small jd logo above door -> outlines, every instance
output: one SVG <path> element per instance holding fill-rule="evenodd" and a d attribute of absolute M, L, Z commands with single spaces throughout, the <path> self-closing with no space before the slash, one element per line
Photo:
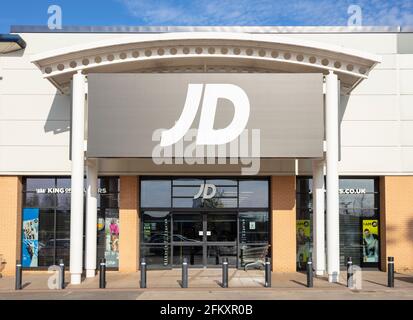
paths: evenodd
<path fill-rule="evenodd" d="M 194 199 L 197 199 L 201 197 L 201 195 L 204 200 L 206 199 L 210 199 L 213 198 L 216 194 L 216 192 L 217 190 L 215 185 L 213 184 L 201 184 L 198 192 L 194 197 Z M 208 193 L 210 189 L 210 191 L 212 192 Z"/>

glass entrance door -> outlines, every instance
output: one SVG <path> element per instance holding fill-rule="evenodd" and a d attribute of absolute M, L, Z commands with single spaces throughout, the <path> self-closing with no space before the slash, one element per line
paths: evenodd
<path fill-rule="evenodd" d="M 233 213 L 214 213 L 205 214 L 205 227 L 206 237 L 205 241 L 206 249 L 206 255 L 205 257 L 207 266 L 217 266 L 221 265 L 224 258 L 228 258 L 229 265 L 236 267 L 237 263 L 237 215 Z"/>
<path fill-rule="evenodd" d="M 186 257 L 190 266 L 201 267 L 211 267 L 221 265 L 223 258 L 228 258 L 230 266 L 237 266 L 237 213 L 223 213 L 216 212 L 212 213 L 173 213 L 173 244 L 173 264 L 176 268 L 181 265 L 184 257 Z"/>

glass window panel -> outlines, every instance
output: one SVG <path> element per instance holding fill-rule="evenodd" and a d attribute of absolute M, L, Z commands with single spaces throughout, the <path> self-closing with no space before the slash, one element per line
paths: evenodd
<path fill-rule="evenodd" d="M 203 247 L 201 246 L 173 246 L 173 264 L 176 266 L 181 266 L 183 261 L 183 258 L 187 258 L 188 264 L 191 265 L 195 265 L 199 266 L 203 265 Z"/>
<path fill-rule="evenodd" d="M 296 219 L 296 254 L 297 270 L 306 270 L 308 260 L 312 253 L 312 233 L 311 214 L 309 219 L 305 218 L 306 219 Z"/>
<path fill-rule="evenodd" d="M 217 189 L 215 197 L 237 197 L 238 195 L 238 188 L 236 187 L 221 187 L 217 186 L 216 189 Z"/>
<path fill-rule="evenodd" d="M 105 248 L 105 255 L 106 263 L 107 267 L 112 268 L 117 268 L 119 263 L 119 239 L 120 235 L 119 220 L 119 214 L 118 209 L 105 209 L 105 243 L 106 241 Z"/>
<path fill-rule="evenodd" d="M 237 250 L 236 246 L 208 246 L 207 249 L 207 264 L 210 265 L 220 266 L 225 258 L 227 258 L 230 266 L 236 266 L 237 262 Z"/>
<path fill-rule="evenodd" d="M 360 194 L 354 195 L 340 194 L 339 199 L 339 203 L 340 209 L 348 210 L 361 209 L 374 209 L 378 204 L 378 197 L 380 196 L 373 194 Z"/>
<path fill-rule="evenodd" d="M 268 254 L 268 245 L 241 245 L 240 250 L 240 261 L 241 267 L 254 268 L 263 268 L 264 266 L 265 258 Z"/>
<path fill-rule="evenodd" d="M 339 212 L 340 215 L 345 215 L 359 217 L 378 217 L 379 215 L 379 211 L 376 209 L 340 209 Z"/>
<path fill-rule="evenodd" d="M 141 207 L 153 207 L 155 208 L 160 207 L 171 207 L 171 184 L 170 180 L 141 180 Z"/>
<path fill-rule="evenodd" d="M 297 220 L 299 220 L 312 219 L 312 215 L 313 215 L 312 209 L 297 209 L 296 212 L 296 216 Z"/>
<path fill-rule="evenodd" d="M 301 193 L 296 195 L 297 207 L 297 208 L 302 209 L 311 209 L 312 207 L 312 194 L 301 194 Z"/>
<path fill-rule="evenodd" d="M 182 178 L 178 178 L 180 179 L 173 179 L 173 185 L 192 185 L 196 186 L 201 184 L 204 183 L 204 180 L 202 179 Z"/>
<path fill-rule="evenodd" d="M 57 181 L 57 187 L 62 188 L 71 188 L 71 178 L 58 178 Z"/>
<path fill-rule="evenodd" d="M 183 198 L 174 198 L 173 201 L 173 207 L 176 208 L 198 208 L 202 207 L 202 199 Z"/>
<path fill-rule="evenodd" d="M 50 188 L 55 187 L 55 179 L 53 178 L 27 178 L 26 181 L 26 191 L 35 191 L 38 189 Z"/>
<path fill-rule="evenodd" d="M 379 187 L 376 179 L 372 178 L 341 178 L 339 184 L 341 191 L 339 196 L 340 204 L 339 216 L 340 222 L 340 262 L 342 266 L 346 264 L 346 258 L 350 256 L 353 258 L 353 263 L 362 266 L 374 266 L 373 258 L 365 255 L 365 246 L 363 246 L 363 221 L 377 221 L 379 224 Z M 306 193 L 308 195 L 297 194 L 297 226 L 300 221 L 310 221 L 311 228 L 312 214 L 311 209 L 303 209 L 306 207 L 311 208 L 311 196 L 309 193 L 311 190 L 311 179 L 299 178 L 297 181 L 297 192 Z M 299 259 L 297 250 L 297 263 L 300 264 Z M 310 227 L 310 236 L 312 231 Z M 377 229 L 377 238 L 379 233 Z"/>
<path fill-rule="evenodd" d="M 181 186 L 174 186 L 173 191 L 173 196 L 178 196 L 193 197 L 198 194 L 200 190 L 200 186 L 193 187 Z M 216 187 L 216 192 L 215 197 L 237 197 L 237 187 L 218 187 L 220 186 Z M 209 194 L 211 191 L 211 187 L 208 191 Z"/>
<path fill-rule="evenodd" d="M 155 211 L 145 211 L 142 216 L 143 226 L 143 242 L 148 243 L 163 243 L 170 242 L 170 216 L 169 212 Z"/>
<path fill-rule="evenodd" d="M 297 180 L 297 184 L 296 189 L 297 193 L 312 193 L 312 179 L 310 178 L 305 178 L 299 177 Z"/>
<path fill-rule="evenodd" d="M 198 194 L 200 188 L 199 186 L 195 187 L 178 186 L 174 186 L 173 191 L 173 196 L 186 196 L 193 197 Z"/>
<path fill-rule="evenodd" d="M 70 210 L 71 200 L 71 194 L 67 194 L 68 193 L 64 194 L 56 194 L 57 206 L 57 208 L 61 209 L 65 209 Z"/>
<path fill-rule="evenodd" d="M 178 214 L 173 214 L 173 242 L 197 242 L 202 241 L 203 237 L 198 233 L 203 230 L 202 215 L 200 214 Z"/>
<path fill-rule="evenodd" d="M 39 227 L 38 258 L 38 267 L 54 265 L 55 261 L 55 244 L 56 240 L 55 236 L 54 227 L 55 222 L 54 219 L 54 210 L 41 209 L 39 213 Z"/>
<path fill-rule="evenodd" d="M 228 186 L 237 186 L 237 180 L 233 179 L 209 179 L 205 181 L 207 182 L 205 183 L 212 184 L 213 184 L 217 186 L 223 185 Z"/>
<path fill-rule="evenodd" d="M 362 238 L 361 240 L 362 232 L 362 222 L 359 216 L 345 214 L 345 215 L 340 214 L 339 218 L 340 228 L 340 261 L 341 265 L 345 265 L 347 257 L 352 257 L 353 264 L 360 266 L 362 260 L 361 256 L 362 252 Z"/>
<path fill-rule="evenodd" d="M 212 242 L 231 242 L 237 240 L 237 225 L 236 221 L 237 221 L 236 215 L 232 214 L 208 214 L 207 216 L 207 241 Z M 208 232 L 210 232 L 210 235 L 208 235 Z"/>
<path fill-rule="evenodd" d="M 116 193 L 120 191 L 119 188 L 119 181 L 118 177 L 99 177 L 98 182 L 98 189 L 99 187 L 101 189 L 101 193 Z"/>
<path fill-rule="evenodd" d="M 119 194 L 117 193 L 113 194 L 100 194 L 98 197 L 98 204 L 97 202 L 98 207 L 107 208 L 118 208 L 119 206 Z"/>
<path fill-rule="evenodd" d="M 378 192 L 378 184 L 375 183 L 375 179 L 355 179 L 341 178 L 339 181 L 339 188 L 342 189 L 346 189 L 350 192 L 354 192 L 358 190 L 359 190 L 359 192 L 362 190 L 366 192 Z"/>
<path fill-rule="evenodd" d="M 25 193 L 25 201 L 24 206 L 27 207 L 47 208 L 51 208 L 55 207 L 55 201 L 56 195 L 54 194 L 49 194 L 35 193 L 29 192 L 31 193 Z"/>
<path fill-rule="evenodd" d="M 65 265 L 69 265 L 70 261 L 70 210 L 57 210 L 56 213 L 56 242 L 55 240 L 56 246 L 56 263 L 58 263 L 60 258 L 64 260 Z"/>
<path fill-rule="evenodd" d="M 236 208 L 237 206 L 237 198 L 213 198 L 211 199 L 204 199 L 203 201 L 203 205 L 201 206 L 208 208 Z"/>
<path fill-rule="evenodd" d="M 259 208 L 263 207 L 268 207 L 268 181 L 264 180 L 260 181 L 240 180 L 239 183 L 239 206 L 241 207 L 248 208 L 255 207 Z"/>
<path fill-rule="evenodd" d="M 161 267 L 166 267 L 170 266 L 171 247 L 168 243 L 164 245 L 158 246 L 141 246 L 141 257 L 145 257 L 148 267 L 152 266 Z"/>
<path fill-rule="evenodd" d="M 239 233 L 240 231 L 239 240 L 240 243 L 251 243 L 268 242 L 268 212 L 241 212 L 239 215 Z"/>
<path fill-rule="evenodd" d="M 97 254 L 98 262 L 100 258 L 106 258 L 106 264 L 108 268 L 117 268 L 119 263 L 119 238 L 120 234 L 119 223 L 119 209 L 114 209 L 102 208 L 99 210 L 98 208 L 97 239 Z"/>
<path fill-rule="evenodd" d="M 97 261 L 98 263 L 101 258 L 104 258 L 105 254 L 106 245 L 105 226 L 105 209 L 103 208 L 98 208 L 98 212 L 97 231 Z"/>

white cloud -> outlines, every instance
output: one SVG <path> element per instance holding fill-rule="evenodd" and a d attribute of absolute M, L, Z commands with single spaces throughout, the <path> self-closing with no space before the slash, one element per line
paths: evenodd
<path fill-rule="evenodd" d="M 339 0 L 335 1 L 329 0 L 225 0 L 199 0 L 195 1 L 177 0 L 173 1 L 163 0 L 116 0 L 125 5 L 130 14 L 146 24 L 155 25 L 278 25 L 346 25 L 348 18 L 347 9 L 350 4 L 359 4 L 363 11 L 363 25 L 413 25 L 413 0 L 395 0 L 391 1 L 377 0 Z"/>

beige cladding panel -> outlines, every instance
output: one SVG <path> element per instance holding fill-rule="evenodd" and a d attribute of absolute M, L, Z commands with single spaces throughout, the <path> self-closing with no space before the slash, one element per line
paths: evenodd
<path fill-rule="evenodd" d="M 387 257 L 392 256 L 395 260 L 395 270 L 398 272 L 413 272 L 413 209 L 412 203 L 413 187 L 413 177 L 395 176 L 386 176 L 381 178 L 380 184 L 381 198 L 381 256 L 382 269 L 385 270 Z"/>
<path fill-rule="evenodd" d="M 0 274 L 9 276 L 14 275 L 15 271 L 16 260 L 20 260 L 21 230 L 21 194 L 22 194 L 21 181 L 20 177 L 14 176 L 0 176 Z"/>
<path fill-rule="evenodd" d="M 139 202 L 138 204 L 139 184 L 138 177 L 134 176 L 120 176 L 120 195 L 119 218 L 120 231 L 119 248 L 119 272 L 134 272 L 138 269 L 139 253 Z"/>
<path fill-rule="evenodd" d="M 273 272 L 296 272 L 296 176 L 271 176 L 271 241 L 272 263 Z"/>

